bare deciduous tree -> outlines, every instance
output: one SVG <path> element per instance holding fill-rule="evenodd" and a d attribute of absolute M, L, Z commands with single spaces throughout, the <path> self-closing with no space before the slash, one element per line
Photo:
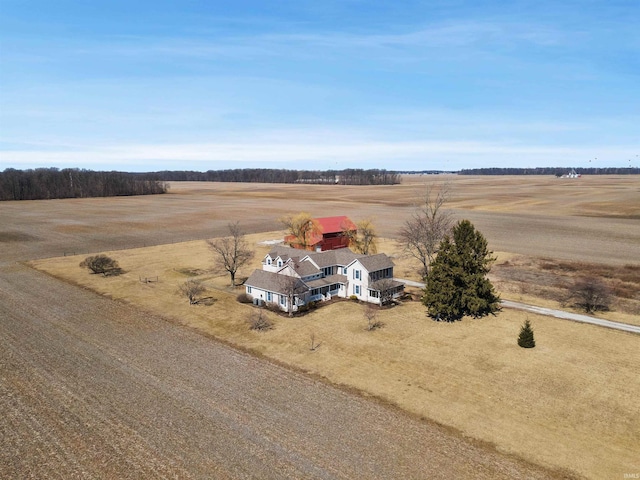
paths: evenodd
<path fill-rule="evenodd" d="M 383 323 L 377 319 L 378 312 L 378 308 L 374 305 L 368 302 L 364 307 L 363 315 L 367 321 L 367 330 L 370 331 L 383 327 Z"/>
<path fill-rule="evenodd" d="M 295 302 L 299 295 L 307 291 L 307 290 L 302 281 L 297 277 L 285 275 L 279 275 L 278 280 L 281 294 L 285 296 L 287 301 L 286 310 L 289 316 L 293 316 Z"/>
<path fill-rule="evenodd" d="M 238 222 L 228 224 L 230 236 L 206 241 L 216 255 L 216 263 L 218 267 L 227 271 L 230 275 L 232 288 L 236 286 L 235 277 L 238 270 L 253 258 L 253 252 L 248 246 Z"/>
<path fill-rule="evenodd" d="M 368 255 L 377 253 L 377 239 L 378 237 L 371 219 L 363 219 L 356 224 L 358 230 L 353 230 L 344 225 L 342 227 L 342 234 L 349 238 L 349 245 L 351 249 L 357 253 Z"/>
<path fill-rule="evenodd" d="M 180 293 L 188 298 L 190 305 L 198 304 L 198 296 L 205 292 L 206 288 L 199 282 L 195 280 L 188 280 L 179 286 L 179 293 Z"/>
<path fill-rule="evenodd" d="M 573 300 L 577 306 L 581 307 L 588 313 L 599 311 L 604 311 L 609 310 L 612 299 L 612 294 L 610 289 L 603 281 L 596 277 L 590 276 L 576 279 L 574 283 L 569 289 L 569 296 L 568 300 Z"/>
<path fill-rule="evenodd" d="M 421 263 L 421 275 L 424 279 L 429 271 L 429 266 L 436 256 L 439 244 L 451 230 L 453 223 L 451 213 L 443 208 L 450 195 L 450 189 L 448 183 L 440 186 L 432 185 L 426 185 L 421 204 L 417 206 L 410 219 L 405 222 L 399 233 L 399 241 L 407 255 L 414 257 Z"/>
<path fill-rule="evenodd" d="M 279 219 L 280 223 L 284 226 L 287 231 L 295 239 L 289 244 L 292 246 L 303 249 L 307 249 L 310 245 L 310 241 L 315 234 L 320 232 L 321 228 L 317 221 L 311 217 L 310 213 L 301 212 L 300 213 L 283 217 Z"/>

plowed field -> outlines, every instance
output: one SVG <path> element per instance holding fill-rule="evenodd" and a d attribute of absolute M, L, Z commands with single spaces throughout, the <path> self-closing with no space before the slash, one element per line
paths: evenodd
<path fill-rule="evenodd" d="M 177 184 L 167 196 L 0 203 L 0 478 L 455 478 L 562 478 L 563 472 L 545 470 L 434 424 L 239 351 L 167 319 L 46 276 L 16 262 L 25 260 L 207 238 L 223 234 L 227 223 L 239 219 L 247 231 L 271 231 L 279 215 L 305 209 L 315 215 L 347 214 L 355 219 L 372 216 L 383 235 L 392 237 L 409 213 L 422 179 L 413 178 L 399 186 L 375 188 L 324 186 L 201 184 Z M 619 265 L 636 262 L 640 239 L 638 178 L 584 178 L 578 183 L 554 179 L 453 178 L 454 192 L 451 205 L 458 217 L 469 218 L 484 233 L 493 249 L 525 255 Z M 629 473 L 622 464 L 616 476 Z"/>

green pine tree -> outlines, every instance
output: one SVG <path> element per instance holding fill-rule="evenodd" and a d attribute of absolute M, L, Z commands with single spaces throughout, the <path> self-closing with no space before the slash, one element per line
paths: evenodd
<path fill-rule="evenodd" d="M 450 321 L 460 320 L 463 316 L 481 317 L 498 311 L 500 300 L 487 276 L 494 258 L 488 248 L 486 238 L 467 220 L 463 220 L 453 228 L 453 241 L 447 237 L 440 243 L 438 254 L 426 279 L 426 285 L 422 300 L 430 316 L 437 320 Z"/>
<path fill-rule="evenodd" d="M 535 344 L 534 333 L 531 327 L 530 323 L 528 319 L 526 319 L 525 322 L 521 328 L 519 336 L 517 341 L 519 346 L 523 348 L 534 348 Z"/>

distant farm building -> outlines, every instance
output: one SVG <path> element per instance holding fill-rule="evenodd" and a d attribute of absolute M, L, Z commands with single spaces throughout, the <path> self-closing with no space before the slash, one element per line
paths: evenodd
<path fill-rule="evenodd" d="M 562 175 L 561 178 L 579 178 L 583 175 L 577 173 L 574 168 L 569 173 Z"/>
<path fill-rule="evenodd" d="M 349 247 L 349 235 L 357 233 L 357 226 L 346 216 L 336 216 L 312 219 L 319 227 L 314 231 L 310 231 L 307 235 L 305 245 L 302 245 L 294 235 L 287 235 L 284 239 L 284 243 L 294 248 L 315 251 L 323 251 L 340 249 Z"/>

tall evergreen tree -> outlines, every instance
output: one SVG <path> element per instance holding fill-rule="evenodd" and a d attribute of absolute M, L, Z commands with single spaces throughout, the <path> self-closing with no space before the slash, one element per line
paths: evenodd
<path fill-rule="evenodd" d="M 481 317 L 498 311 L 500 300 L 487 276 L 494 258 L 488 248 L 486 238 L 467 220 L 462 220 L 453 228 L 453 240 L 446 236 L 439 246 L 439 252 L 426 279 L 426 285 L 422 301 L 427 308 L 429 315 L 435 319 L 449 322 L 458 320 L 465 316 Z"/>

